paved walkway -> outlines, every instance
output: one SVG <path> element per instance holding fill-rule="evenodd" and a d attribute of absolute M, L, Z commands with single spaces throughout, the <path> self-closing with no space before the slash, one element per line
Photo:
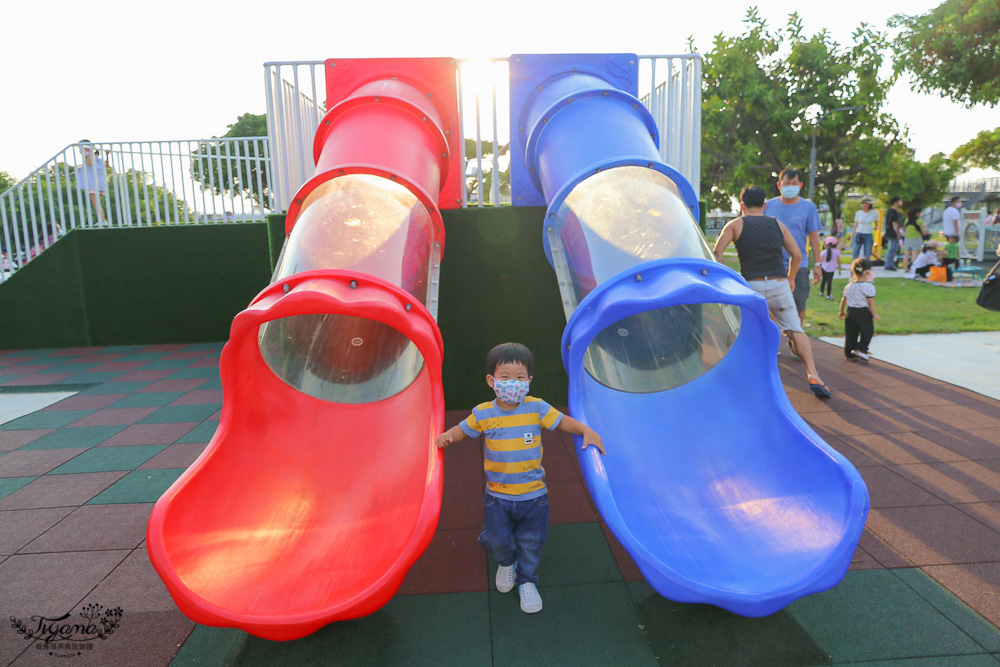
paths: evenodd
<path fill-rule="evenodd" d="M 387 606 L 368 617 L 332 625 L 302 640 L 280 643 L 261 640 L 237 630 L 197 626 L 179 612 L 148 562 L 144 541 L 145 524 L 153 503 L 203 449 L 217 426 L 222 394 L 218 376 L 219 345 L 125 347 L 0 353 L 0 404 L 20 391 L 65 390 L 77 393 L 0 425 L 0 613 L 27 629 L 37 626 L 37 616 L 78 618 L 88 605 L 102 605 L 101 617 L 120 606 L 123 613 L 113 635 L 88 642 L 59 642 L 58 647 L 28 640 L 12 626 L 0 632 L 0 664 L 31 665 L 560 665 L 959 665 L 968 667 L 1000 663 L 1000 401 L 880 361 L 862 365 L 845 361 L 839 348 L 816 342 L 817 361 L 835 396 L 822 402 L 806 390 L 800 363 L 784 355 L 777 360 L 791 402 L 824 439 L 858 466 L 871 491 L 872 511 L 850 572 L 840 585 L 763 619 L 746 619 L 709 606 L 676 604 L 654 594 L 596 514 L 581 479 L 572 443 L 560 434 L 546 435 L 546 464 L 551 496 L 552 525 L 541 572 L 545 611 L 533 617 L 520 613 L 515 597 L 491 589 L 493 566 L 476 543 L 482 516 L 481 455 L 474 443 L 447 452 L 441 520 L 433 542 Z M 448 413 L 449 427 L 465 414 Z"/>

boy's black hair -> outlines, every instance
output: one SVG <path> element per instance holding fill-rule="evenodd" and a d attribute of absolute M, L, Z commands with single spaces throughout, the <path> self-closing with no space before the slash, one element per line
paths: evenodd
<path fill-rule="evenodd" d="M 962 199 L 961 196 L 953 196 L 950 201 L 950 205 L 953 205 L 956 201 L 960 201 Z"/>
<path fill-rule="evenodd" d="M 749 186 L 743 188 L 740 194 L 740 201 L 745 205 L 749 207 L 758 208 L 764 206 L 766 199 L 766 193 L 762 188 L 755 186 Z"/>
<path fill-rule="evenodd" d="M 487 373 L 491 375 L 495 373 L 497 366 L 507 363 L 519 363 L 525 366 L 530 377 L 532 373 L 533 363 L 533 358 L 532 354 L 528 348 L 521 344 L 513 342 L 510 342 L 498 345 L 491 349 L 486 358 Z"/>
<path fill-rule="evenodd" d="M 901 201 L 901 197 L 899 196 L 893 196 L 890 200 L 890 207 L 892 206 L 899 201 Z"/>

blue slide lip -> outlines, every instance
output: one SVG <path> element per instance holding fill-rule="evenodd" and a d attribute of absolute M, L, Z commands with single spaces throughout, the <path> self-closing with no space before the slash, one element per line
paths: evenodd
<path fill-rule="evenodd" d="M 834 587 L 845 575 L 863 529 L 869 506 L 868 490 L 856 469 L 807 425 L 788 402 L 774 361 L 781 334 L 768 316 L 766 302 L 729 268 L 708 260 L 685 258 L 650 261 L 622 272 L 595 288 L 573 313 L 564 333 L 561 350 L 570 381 L 569 412 L 602 434 L 608 453 L 604 458 L 593 448 L 577 451 L 587 486 L 603 518 L 656 591 L 678 602 L 710 603 L 745 616 L 764 616 L 780 610 L 798 598 Z M 600 385 L 584 370 L 583 357 L 588 345 L 602 329 L 628 316 L 668 305 L 728 303 L 741 307 L 741 331 L 729 352 L 716 366 L 686 385 L 653 394 L 629 394 Z M 726 410 L 712 416 L 715 406 Z M 657 447 L 642 446 L 654 439 Z M 748 507 L 762 510 L 747 514 Z"/>

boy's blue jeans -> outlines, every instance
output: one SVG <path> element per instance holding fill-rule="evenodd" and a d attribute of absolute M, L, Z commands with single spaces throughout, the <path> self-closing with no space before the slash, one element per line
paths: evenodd
<path fill-rule="evenodd" d="M 541 559 L 542 547 L 546 540 L 549 520 L 549 504 L 547 494 L 530 500 L 516 501 L 501 499 L 486 493 L 484 500 L 484 525 L 478 541 L 501 565 L 507 567 L 516 562 L 515 585 L 538 582 L 537 568 Z"/>

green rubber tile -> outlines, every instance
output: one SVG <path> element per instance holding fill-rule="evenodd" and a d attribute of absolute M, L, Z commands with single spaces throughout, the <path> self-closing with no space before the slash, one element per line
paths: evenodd
<path fill-rule="evenodd" d="M 489 600 L 485 593 L 456 593 L 439 595 L 396 596 L 385 607 L 361 619 L 334 623 L 305 638 L 286 642 L 269 641 L 250 636 L 237 662 L 241 667 L 270 667 L 276 665 L 398 665 L 433 667 L 483 665 L 493 664 L 492 655 Z M 498 661 L 494 664 L 530 664 Z"/>
<path fill-rule="evenodd" d="M 939 611 L 889 570 L 860 570 L 850 572 L 839 585 L 828 591 L 801 599 L 789 606 L 786 610 L 832 658 L 834 663 L 953 656 L 985 653 L 984 649 Z"/>
<path fill-rule="evenodd" d="M 0 498 L 7 496 L 38 478 L 33 476 L 31 477 L 0 478 Z"/>
<path fill-rule="evenodd" d="M 98 426 L 85 426 L 60 429 L 39 438 L 20 449 L 24 450 L 79 448 L 95 446 L 107 440 L 126 428 L 128 425 L 100 425 Z M 61 412 L 49 413 L 52 414 L 66 414 Z"/>
<path fill-rule="evenodd" d="M 170 380 L 185 379 L 217 378 L 219 374 L 218 366 L 210 368 L 182 368 L 164 378 Z"/>
<path fill-rule="evenodd" d="M 143 367 L 143 370 L 162 370 L 181 369 L 186 367 L 190 362 L 190 360 L 182 359 L 178 360 L 161 360 L 150 362 Z"/>
<path fill-rule="evenodd" d="M 87 383 L 97 384 L 110 382 L 124 374 L 124 372 L 112 371 L 105 371 L 103 372 L 87 372 L 79 373 L 63 380 L 55 382 L 55 384 L 68 383 L 66 384 Z"/>
<path fill-rule="evenodd" d="M 182 437 L 175 442 L 180 443 L 205 443 L 210 442 L 218 426 L 218 422 L 214 421 L 208 421 L 198 425 Z"/>
<path fill-rule="evenodd" d="M 100 365 L 99 363 L 71 363 L 61 364 L 45 371 L 45 374 L 54 373 L 62 374 L 63 373 L 83 373 L 91 369 Z"/>
<path fill-rule="evenodd" d="M 107 407 L 112 408 L 158 407 L 162 407 L 167 405 L 186 393 L 187 392 L 141 392 L 126 396 Z"/>
<path fill-rule="evenodd" d="M 138 470 L 126 475 L 96 496 L 86 504 L 137 503 L 155 503 L 171 484 L 183 473 L 185 469 L 152 469 L 150 470 Z"/>
<path fill-rule="evenodd" d="M 164 449 L 166 445 L 142 445 L 136 446 L 96 447 L 88 450 L 53 470 L 49 474 L 62 474 L 113 471 L 134 470 Z"/>
<path fill-rule="evenodd" d="M 196 404 L 192 405 L 170 406 L 163 407 L 140 420 L 136 423 L 152 424 L 157 423 L 196 422 L 202 422 L 216 412 L 222 406 L 219 404 Z"/>
<path fill-rule="evenodd" d="M 1000 652 L 1000 631 L 987 620 L 957 597 L 921 570 L 917 568 L 904 568 L 891 571 L 950 620 L 963 630 L 987 651 L 993 653 Z"/>
<path fill-rule="evenodd" d="M 173 667 L 225 667 L 238 664 L 239 658 L 251 636 L 241 630 L 197 625 L 170 664 Z"/>
<path fill-rule="evenodd" d="M 851 667 L 996 667 L 1000 664 L 1000 660 L 990 655 L 973 655 L 969 656 L 956 656 L 906 659 L 886 661 L 864 662 L 853 662 L 849 663 Z"/>
<path fill-rule="evenodd" d="M 35 412 L 10 421 L 0 425 L 0 430 L 23 430 L 46 429 L 58 429 L 66 426 L 90 414 L 96 410 L 71 410 L 65 411 Z"/>
<path fill-rule="evenodd" d="M 604 582 L 622 582 L 623 578 L 599 524 L 595 523 L 564 524 L 550 525 L 547 538 L 538 572 L 541 586 L 555 586 L 567 584 L 584 584 Z M 490 576 L 495 575 L 497 563 L 493 561 L 490 565 Z"/>
<path fill-rule="evenodd" d="M 646 581 L 628 583 L 628 588 L 648 640 L 661 664 L 678 665 L 765 665 L 773 667 L 790 666 L 802 667 L 831 664 L 830 658 L 789 614 L 783 611 L 764 618 L 746 618 L 711 605 L 678 603 L 659 596 Z"/>
<path fill-rule="evenodd" d="M 198 387 L 198 390 L 220 390 L 223 388 L 222 383 L 220 378 L 215 377 L 208 380 L 203 384 Z"/>
<path fill-rule="evenodd" d="M 116 346 L 108 346 L 94 353 L 99 354 L 129 354 L 140 353 L 141 350 L 147 346 L 143 345 L 118 345 Z"/>
<path fill-rule="evenodd" d="M 493 642 L 493 665 L 626 665 L 633 667 L 658 664 L 652 647 L 648 640 L 624 583 L 599 583 L 582 585 L 553 586 L 539 585 L 539 592 L 543 600 L 543 610 L 535 614 L 525 614 L 520 610 L 517 592 L 501 594 L 494 589 L 490 591 L 490 612 Z M 670 656 L 660 656 L 670 665 Z"/>
<path fill-rule="evenodd" d="M 95 386 L 80 392 L 82 394 L 94 395 L 95 394 L 128 394 L 136 392 L 152 384 L 152 381 L 127 381 L 125 382 L 112 382 Z"/>

